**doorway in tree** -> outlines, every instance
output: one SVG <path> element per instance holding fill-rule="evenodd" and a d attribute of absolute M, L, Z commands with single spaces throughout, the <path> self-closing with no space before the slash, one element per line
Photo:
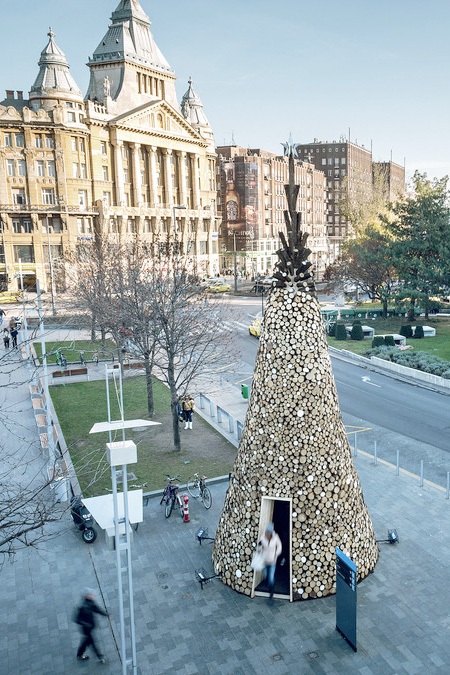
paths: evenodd
<path fill-rule="evenodd" d="M 280 498 L 262 497 L 261 506 L 258 542 L 264 534 L 266 526 L 273 521 L 275 531 L 280 537 L 282 544 L 282 552 L 277 561 L 275 577 L 274 597 L 292 600 L 291 563 L 292 501 L 290 498 Z M 252 596 L 269 596 L 267 581 L 263 579 L 263 572 L 255 572 L 254 573 Z"/>

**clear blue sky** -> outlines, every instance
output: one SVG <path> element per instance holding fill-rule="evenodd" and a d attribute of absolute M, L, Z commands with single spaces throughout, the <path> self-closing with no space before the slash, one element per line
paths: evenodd
<path fill-rule="evenodd" d="M 278 152 L 291 131 L 296 142 L 337 139 L 351 130 L 351 139 L 372 148 L 375 160 L 392 160 L 405 165 L 410 176 L 416 168 L 432 177 L 450 174 L 449 93 L 449 51 L 450 3 L 444 0 L 226 0 L 140 0 L 151 20 L 154 39 L 178 76 L 177 91 L 180 99 L 187 88 L 187 78 L 192 76 L 219 145 L 231 143 L 232 133 L 237 144 Z M 85 64 L 105 34 L 111 13 L 120 0 L 24 0 L 13 2 L 2 1 L 2 23 L 0 93 L 9 88 L 28 92 L 38 72 L 37 62 L 47 40 L 48 25 L 52 25 L 58 46 L 65 52 L 79 87 L 86 92 L 90 72 Z"/>

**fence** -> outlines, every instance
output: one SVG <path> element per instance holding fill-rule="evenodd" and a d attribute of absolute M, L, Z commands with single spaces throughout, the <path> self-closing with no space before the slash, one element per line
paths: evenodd
<path fill-rule="evenodd" d="M 212 421 L 216 420 L 217 425 L 221 426 L 227 433 L 231 434 L 236 445 L 241 439 L 243 428 L 243 423 L 236 419 L 227 411 L 204 394 L 200 393 L 199 395 L 200 409 L 206 411 Z"/>

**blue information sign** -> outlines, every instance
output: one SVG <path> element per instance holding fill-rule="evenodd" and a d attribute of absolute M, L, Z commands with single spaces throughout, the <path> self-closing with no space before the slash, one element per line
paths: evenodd
<path fill-rule="evenodd" d="M 336 629 L 349 643 L 355 652 L 357 651 L 356 640 L 356 616 L 357 594 L 357 568 L 354 562 L 349 558 L 336 546 Z"/>

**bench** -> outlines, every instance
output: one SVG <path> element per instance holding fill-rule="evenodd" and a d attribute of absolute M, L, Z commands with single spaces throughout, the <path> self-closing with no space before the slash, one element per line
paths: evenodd
<path fill-rule="evenodd" d="M 33 398 L 32 401 L 32 405 L 34 410 L 39 410 L 43 408 L 42 402 L 43 403 L 41 398 Z"/>
<path fill-rule="evenodd" d="M 82 375 L 88 375 L 88 370 L 86 366 L 81 368 L 70 368 L 63 370 L 55 370 L 52 374 L 54 378 L 62 377 L 66 377 Z"/>
<path fill-rule="evenodd" d="M 45 427 L 47 426 L 46 417 L 44 414 L 36 414 L 35 417 L 36 425 L 39 427 Z"/>

